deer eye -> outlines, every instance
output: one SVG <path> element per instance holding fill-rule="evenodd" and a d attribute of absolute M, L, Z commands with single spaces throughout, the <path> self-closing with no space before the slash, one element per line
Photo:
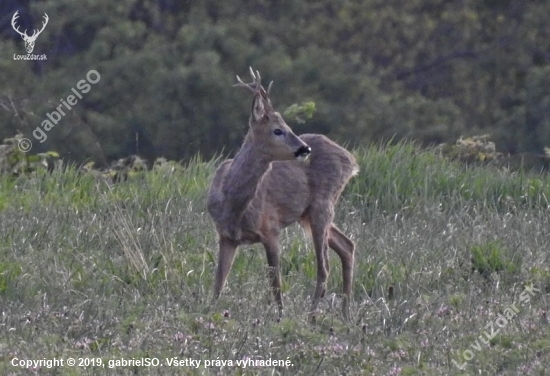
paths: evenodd
<path fill-rule="evenodd" d="M 284 134 L 284 132 L 280 129 L 275 129 L 273 132 L 275 135 L 280 136 Z"/>

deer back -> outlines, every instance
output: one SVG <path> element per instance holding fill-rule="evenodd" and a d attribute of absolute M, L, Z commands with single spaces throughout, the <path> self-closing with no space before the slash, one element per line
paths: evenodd
<path fill-rule="evenodd" d="M 311 193 L 311 199 L 316 201 L 327 200 L 335 203 L 346 185 L 350 178 L 358 173 L 359 168 L 353 155 L 348 151 L 323 135 L 315 134 L 305 134 L 299 137 L 310 146 L 312 151 L 309 157 L 309 162 L 307 170 L 308 179 Z"/>

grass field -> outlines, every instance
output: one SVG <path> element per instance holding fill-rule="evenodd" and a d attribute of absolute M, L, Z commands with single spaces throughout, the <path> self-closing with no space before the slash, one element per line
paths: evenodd
<path fill-rule="evenodd" d="M 217 236 L 204 204 L 209 181 L 218 161 L 194 161 L 185 167 L 169 162 L 113 185 L 92 174 L 69 168 L 17 177 L 0 176 L 0 373 L 5 374 L 93 375 L 97 374 L 272 375 L 518 375 L 544 375 L 550 363 L 550 331 L 548 321 L 550 278 L 548 251 L 550 247 L 550 176 L 464 166 L 440 158 L 434 150 L 422 150 L 409 143 L 356 150 L 362 172 L 349 184 L 338 206 L 336 223 L 357 243 L 354 291 L 350 322 L 343 322 L 340 311 L 341 274 L 338 257 L 332 252 L 329 290 L 315 326 L 307 322 L 307 311 L 315 284 L 315 258 L 311 244 L 297 227 L 291 227 L 282 235 L 285 316 L 279 323 L 267 280 L 264 250 L 259 246 L 241 247 L 222 298 L 213 304 L 211 291 L 217 252 Z M 28 368 L 22 367 L 24 360 L 47 360 L 64 359 L 65 365 L 49 368 L 46 363 Z M 159 366 L 138 366 L 142 358 Z M 66 366 L 67 358 L 74 358 L 78 366 Z"/>

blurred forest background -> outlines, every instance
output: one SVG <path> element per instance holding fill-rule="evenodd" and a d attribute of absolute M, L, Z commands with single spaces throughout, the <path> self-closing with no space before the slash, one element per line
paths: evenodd
<path fill-rule="evenodd" d="M 32 152 L 54 150 L 75 161 L 94 160 L 101 163 L 136 153 L 150 160 L 160 156 L 181 161 L 199 153 L 207 159 L 223 150 L 226 154 L 237 149 L 246 131 L 250 98 L 244 91 L 233 88 L 236 73 L 248 81 L 248 66 L 261 71 L 265 83 L 274 79 L 272 95 L 274 106 L 280 111 L 295 103 L 314 101 L 318 110 L 305 124 L 288 121 L 297 133 L 318 132 L 354 147 L 386 139 L 414 139 L 426 145 L 454 141 L 462 135 L 489 134 L 499 150 L 508 153 L 542 153 L 550 141 L 550 0 L 281 0 L 180 1 L 176 0 L 47 0 L 43 1 L 1 0 L 0 5 L 0 139 L 11 137 L 19 131 L 34 142 Z M 48 140 L 41 145 L 31 133 L 92 68 L 100 73 L 101 79 L 48 134 Z M 11 17 L 19 10 L 21 30 L 40 29 L 45 11 L 50 21 L 37 40 L 33 54 L 47 54 L 47 61 L 14 61 L 13 54 L 26 54 L 22 39 L 11 27 Z"/>

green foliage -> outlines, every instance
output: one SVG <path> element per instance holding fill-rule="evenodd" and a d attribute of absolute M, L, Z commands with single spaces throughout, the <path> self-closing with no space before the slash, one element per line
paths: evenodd
<path fill-rule="evenodd" d="M 485 278 L 489 278 L 494 273 L 501 273 L 514 274 L 517 270 L 518 267 L 511 261 L 507 260 L 506 252 L 498 242 L 489 242 L 484 244 L 476 245 L 471 248 L 472 264 L 472 270 L 476 270 Z"/>
<path fill-rule="evenodd" d="M 25 139 L 22 134 L 17 134 L 16 137 L 4 139 L 4 143 L 0 145 L 0 174 L 11 174 L 16 176 L 36 171 L 40 169 L 47 169 L 53 166 L 59 158 L 59 154 L 57 152 L 51 151 L 35 154 L 28 154 L 26 148 L 28 140 Z"/>
<path fill-rule="evenodd" d="M 15 282 L 21 273 L 21 266 L 16 263 L 7 260 L 3 261 L 0 261 L 0 295 L 7 293 L 11 289 L 13 294 L 15 291 Z"/>
<path fill-rule="evenodd" d="M 306 123 L 305 122 L 304 118 L 311 119 L 315 110 L 315 103 L 310 101 L 311 102 L 305 102 L 301 105 L 295 104 L 292 105 L 285 110 L 283 115 L 289 120 L 294 121 L 300 124 Z"/>
<path fill-rule="evenodd" d="M 452 160 L 457 160 L 464 163 L 472 165 L 488 165 L 499 168 L 514 171 L 548 172 L 550 169 L 550 156 L 547 152 L 548 148 L 544 148 L 545 154 L 522 153 L 506 155 L 497 150 L 494 142 L 490 141 L 488 135 L 465 137 L 460 137 L 454 145 L 448 144 L 440 144 L 437 149 L 442 155 Z"/>
<path fill-rule="evenodd" d="M 545 292 L 550 292 L 550 268 L 538 266 L 534 266 L 529 270 L 530 276 L 530 280 L 543 288 Z"/>
<path fill-rule="evenodd" d="M 494 142 L 490 141 L 488 135 L 481 136 L 476 136 L 464 138 L 460 136 L 455 145 L 443 144 L 439 146 L 442 154 L 452 159 L 454 159 L 468 163 L 483 163 L 485 164 L 497 161 L 503 158 L 503 154 L 496 151 L 496 147 Z"/>
<path fill-rule="evenodd" d="M 546 26 L 550 3 L 541 1 L 494 1 L 436 2 L 424 0 L 386 1 L 382 7 L 378 1 L 306 1 L 262 2 L 255 4 L 237 0 L 220 4 L 212 2 L 153 2 L 125 0 L 111 4 L 95 0 L 79 1 L 62 0 L 54 2 L 30 2 L 25 10 L 35 21 L 45 12 L 53 18 L 36 43 L 36 53 L 48 52 L 48 60 L 38 66 L 6 58 L 0 64 L 0 137 L 7 137 L 20 129 L 30 140 L 34 131 L 92 68 L 98 71 L 102 77 L 50 131 L 44 144 L 36 145 L 37 152 L 52 150 L 79 162 L 94 160 L 103 168 L 113 161 L 135 153 L 150 161 L 160 157 L 188 161 L 199 153 L 208 160 L 222 150 L 233 152 L 241 142 L 246 126 L 249 96 L 233 87 L 235 73 L 243 77 L 249 65 L 262 72 L 264 82 L 275 81 L 272 95 L 276 108 L 282 110 L 291 104 L 288 121 L 308 120 L 307 131 L 329 134 L 332 138 L 358 146 L 389 139 L 416 139 L 422 144 L 451 143 L 462 135 L 489 134 L 503 152 L 540 152 L 550 144 L 548 101 L 550 36 Z M 22 53 L 22 40 L 14 37 L 8 26 L 0 41 L 4 57 Z M 310 119 L 315 103 L 316 116 Z"/>

